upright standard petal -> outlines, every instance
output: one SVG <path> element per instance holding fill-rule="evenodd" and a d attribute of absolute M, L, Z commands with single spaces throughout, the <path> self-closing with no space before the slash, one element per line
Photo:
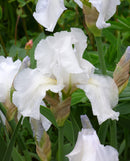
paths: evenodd
<path fill-rule="evenodd" d="M 112 110 L 112 108 L 116 106 L 118 102 L 118 89 L 113 79 L 112 78 L 98 75 L 95 74 L 89 79 L 87 84 L 83 85 L 78 85 L 76 86 L 84 90 L 92 105 L 92 108 L 93 114 L 97 116 L 99 124 L 100 124 L 106 120 L 109 119 L 115 120 L 114 119 L 118 120 L 119 113 Z"/>
<path fill-rule="evenodd" d="M 95 130 L 93 129 L 83 129 L 81 130 L 83 131 L 79 132 L 77 141 L 75 146 L 72 152 L 67 155 L 67 156 L 69 159 L 69 161 L 105 161 L 118 161 L 118 153 L 116 149 L 110 146 L 105 146 L 101 144 Z"/>
<path fill-rule="evenodd" d="M 14 86 L 16 90 L 13 94 L 13 102 L 18 108 L 19 112 L 24 116 L 28 116 L 38 120 L 40 119 L 40 105 L 43 98 L 45 97 L 46 93 L 47 90 L 51 90 L 51 91 L 56 93 L 60 91 L 63 87 L 62 85 L 57 85 L 57 81 L 56 80 L 46 76 L 46 75 L 41 74 L 37 69 L 30 69 L 28 68 L 24 70 L 17 75 L 15 80 L 14 82 Z"/>
<path fill-rule="evenodd" d="M 89 0 L 90 3 L 96 8 L 99 13 L 98 19 L 97 20 L 96 25 L 99 29 L 106 28 L 110 26 L 110 23 L 106 23 L 106 21 L 107 21 L 115 14 L 116 10 L 116 6 L 119 5 L 120 5 L 120 0 Z"/>
<path fill-rule="evenodd" d="M 50 36 L 45 39 L 46 40 L 41 40 L 37 46 L 35 52 L 35 58 L 37 61 L 37 66 L 42 73 L 52 73 L 56 76 L 58 80 L 63 82 L 67 84 L 71 81 L 76 80 L 74 75 L 76 75 L 78 79 L 79 75 L 79 74 L 84 73 L 88 76 L 94 69 L 93 65 L 86 60 L 82 59 L 83 53 L 84 51 L 87 46 L 87 38 L 82 30 L 77 28 L 71 28 L 71 32 L 64 31 L 55 33 L 54 36 Z"/>
<path fill-rule="evenodd" d="M 21 62 L 22 61 L 18 60 L 14 62 L 13 61 L 11 57 L 8 57 L 6 58 L 2 56 L 0 56 L 0 102 L 4 102 L 9 99 L 10 99 L 10 90 L 14 79 L 20 67 L 21 63 Z"/>
<path fill-rule="evenodd" d="M 34 18 L 39 22 L 37 23 L 39 23 L 46 28 L 47 32 L 48 31 L 54 32 L 53 31 L 58 20 L 63 11 L 67 8 L 64 7 L 64 0 L 38 0 L 38 2 L 36 6 L 36 12 L 33 13 Z"/>

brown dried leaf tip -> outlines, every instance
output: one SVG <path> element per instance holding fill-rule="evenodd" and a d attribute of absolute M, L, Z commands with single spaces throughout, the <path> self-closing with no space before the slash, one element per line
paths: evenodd
<path fill-rule="evenodd" d="M 130 46 L 128 46 L 124 54 L 121 58 L 118 64 L 117 65 L 115 70 L 113 74 L 113 78 L 115 82 L 118 87 L 119 93 L 120 93 L 124 90 L 128 83 L 130 72 Z"/>

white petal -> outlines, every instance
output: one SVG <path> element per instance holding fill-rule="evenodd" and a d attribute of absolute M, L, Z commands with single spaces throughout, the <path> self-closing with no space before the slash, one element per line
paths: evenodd
<path fill-rule="evenodd" d="M 79 0 L 73 0 L 80 6 L 78 7 L 83 8 L 83 5 L 81 1 Z"/>
<path fill-rule="evenodd" d="M 83 129 L 81 130 L 83 131 L 79 132 L 77 141 L 75 146 L 72 152 L 67 155 L 67 156 L 69 159 L 69 161 L 104 161 L 105 158 L 105 161 L 118 161 L 118 154 L 117 150 L 110 146 L 105 146 L 101 144 L 95 130 L 93 129 Z"/>
<path fill-rule="evenodd" d="M 87 47 L 87 37 L 81 29 L 77 28 L 71 28 L 72 40 L 72 41 L 74 45 L 74 47 L 76 51 L 75 52 L 76 57 L 77 55 L 77 59 L 80 59 L 78 60 L 82 59 L 82 58 L 84 51 Z"/>
<path fill-rule="evenodd" d="M 113 107 L 117 105 L 118 101 L 118 90 L 116 85 L 112 78 L 103 76 L 95 75 L 93 75 L 90 79 L 86 85 L 80 85 L 76 86 L 84 90 L 92 105 L 92 108 L 93 114 L 97 116 L 99 124 L 100 124 L 106 120 L 109 119 L 115 120 L 114 119 L 118 120 L 119 113 L 112 110 Z"/>
<path fill-rule="evenodd" d="M 6 118 L 2 112 L 0 110 L 0 116 L 4 125 L 6 124 Z M 0 121 L 0 123 L 1 123 L 1 122 Z"/>
<path fill-rule="evenodd" d="M 62 13 L 66 8 L 64 6 L 64 0 L 38 0 L 38 2 L 36 6 L 36 12 L 33 13 L 34 18 L 35 18 L 38 22 L 39 23 L 47 29 L 47 31 L 51 31 L 51 32 L 53 31 L 56 24 L 59 18 Z"/>
<path fill-rule="evenodd" d="M 19 111 L 20 111 L 23 116 L 28 116 L 38 120 L 40 119 L 40 104 L 43 98 L 45 97 L 46 91 L 50 89 L 51 91 L 55 92 L 55 93 L 60 91 L 63 87 L 64 86 L 58 86 L 56 80 L 54 80 L 43 75 L 36 69 L 33 70 L 28 68 L 18 74 L 14 82 L 14 86 L 16 90 L 13 94 L 13 103 L 17 106 Z"/>
<path fill-rule="evenodd" d="M 36 139 L 39 143 L 40 141 L 44 131 L 44 129 L 42 125 L 41 120 L 36 120 L 31 118 L 30 120 L 33 133 L 33 135 Z"/>
<path fill-rule="evenodd" d="M 5 102 L 7 98 L 8 100 L 10 97 L 10 90 L 14 79 L 20 67 L 21 63 L 21 62 L 22 61 L 18 60 L 14 62 L 13 62 L 12 58 L 9 57 L 5 58 L 2 56 L 0 56 L 0 102 Z"/>
<path fill-rule="evenodd" d="M 44 116 L 43 116 L 41 113 L 40 118 L 43 128 L 46 130 L 44 131 L 48 131 L 48 130 L 50 127 L 52 123 Z M 42 100 L 41 105 L 46 107 L 45 103 L 44 103 Z"/>
<path fill-rule="evenodd" d="M 30 59 L 27 55 L 23 60 L 20 67 L 19 72 L 26 68 L 30 66 Z"/>
<path fill-rule="evenodd" d="M 105 22 L 108 20 L 115 14 L 116 10 L 116 6 L 120 4 L 120 0 L 89 0 L 90 3 L 96 8 L 99 13 L 99 16 L 97 20 L 96 25 L 99 29 L 105 28 L 110 26 L 110 24 Z"/>
<path fill-rule="evenodd" d="M 41 121 L 42 125 L 46 132 L 47 130 L 48 132 L 48 130 L 50 127 L 52 123 L 44 116 L 41 114 Z"/>

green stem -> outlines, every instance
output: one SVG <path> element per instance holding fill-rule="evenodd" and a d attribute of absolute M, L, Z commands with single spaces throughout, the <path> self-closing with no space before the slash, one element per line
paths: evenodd
<path fill-rule="evenodd" d="M 64 146 L 63 148 L 64 144 L 64 134 L 63 136 L 64 127 L 59 127 L 58 130 L 58 161 L 63 161 L 64 159 Z"/>
<path fill-rule="evenodd" d="M 106 68 L 105 61 L 103 53 L 102 42 L 101 37 L 95 37 L 97 47 L 99 58 L 101 68 L 102 74 L 104 74 L 105 76 L 106 72 Z"/>
<path fill-rule="evenodd" d="M 0 42 L 3 48 L 5 55 L 6 56 L 8 56 L 5 46 L 3 39 L 0 33 Z"/>

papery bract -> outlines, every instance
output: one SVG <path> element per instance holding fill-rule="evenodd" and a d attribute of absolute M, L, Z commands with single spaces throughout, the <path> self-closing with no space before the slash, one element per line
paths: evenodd
<path fill-rule="evenodd" d="M 46 28 L 47 31 L 51 31 L 51 32 L 53 31 L 56 24 L 59 18 L 62 13 L 66 8 L 64 6 L 64 0 L 38 0 L 38 2 L 36 6 L 36 12 L 33 13 L 34 18 L 39 22 L 37 23 L 39 23 Z"/>
<path fill-rule="evenodd" d="M 83 131 L 79 132 L 77 141 L 75 146 L 72 152 L 67 155 L 66 155 L 69 159 L 69 161 L 105 161 L 118 161 L 118 153 L 116 149 L 112 147 L 107 145 L 107 146 L 102 145 L 100 142 L 95 130 L 93 129 L 83 129 L 81 130 Z"/>
<path fill-rule="evenodd" d="M 24 116 L 28 116 L 38 120 L 40 119 L 40 105 L 43 98 L 45 97 L 46 93 L 47 90 L 51 90 L 51 91 L 56 93 L 60 91 L 63 87 L 61 84 L 57 85 L 57 81 L 55 79 L 51 78 L 48 76 L 44 75 L 41 73 L 36 69 L 30 69 L 28 68 L 24 70 L 17 75 L 15 80 L 14 82 L 14 86 L 16 90 L 13 94 L 13 103 L 17 106 L 20 113 Z"/>
<path fill-rule="evenodd" d="M 21 65 L 21 61 L 19 60 L 18 60 L 14 62 L 13 61 L 11 57 L 8 57 L 6 58 L 2 56 L 0 56 L 0 102 L 6 103 L 4 102 L 8 100 L 10 100 L 10 92 L 12 85 L 14 79 L 17 73 L 18 72 Z"/>

